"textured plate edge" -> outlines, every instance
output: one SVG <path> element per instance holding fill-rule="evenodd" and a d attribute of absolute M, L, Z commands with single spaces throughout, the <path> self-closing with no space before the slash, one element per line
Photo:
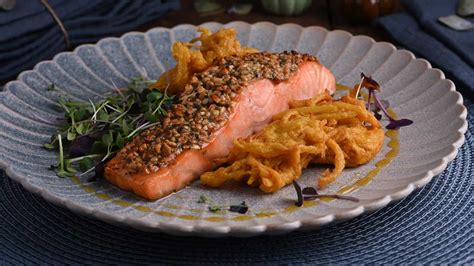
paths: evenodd
<path fill-rule="evenodd" d="M 321 217 L 314 216 L 303 220 L 299 220 L 278 224 L 247 226 L 243 227 L 237 226 L 192 226 L 175 225 L 171 223 L 157 222 L 152 224 L 133 218 L 128 218 L 99 210 L 95 208 L 88 208 L 72 201 L 51 193 L 44 189 L 28 182 L 28 179 L 24 176 L 16 174 L 12 167 L 0 160 L 0 168 L 4 170 L 9 177 L 19 183 L 30 192 L 37 194 L 54 204 L 64 206 L 75 213 L 93 217 L 119 226 L 125 224 L 139 230 L 158 232 L 163 232 L 174 235 L 185 236 L 220 237 L 230 236 L 239 237 L 250 237 L 265 234 L 282 234 L 297 230 L 309 230 L 316 229 L 336 221 L 352 219 L 364 213 L 373 211 L 382 208 L 395 201 L 402 199 L 431 181 L 433 177 L 441 173 L 456 156 L 459 149 L 465 141 L 465 134 L 468 128 L 467 118 L 467 110 L 463 104 L 463 97 L 456 89 L 455 85 L 451 80 L 447 79 L 442 71 L 432 67 L 428 60 L 416 58 L 412 52 L 408 51 L 413 60 L 424 60 L 430 68 L 441 73 L 441 78 L 450 82 L 450 92 L 457 96 L 456 104 L 462 108 L 459 118 L 463 120 L 463 124 L 456 132 L 460 135 L 452 145 L 453 151 L 442 158 L 440 163 L 433 169 L 427 172 L 423 178 L 409 184 L 398 191 L 385 196 L 369 204 L 358 206 L 337 214 L 331 214 Z M 55 62 L 60 55 L 74 53 L 81 47 L 94 45 L 110 40 L 122 40 L 125 36 L 137 34 L 146 35 L 150 32 L 158 30 L 166 30 L 173 31 L 178 28 L 189 27 L 196 27 L 200 25 L 181 24 L 172 28 L 158 27 L 151 29 L 144 33 L 135 31 L 128 32 L 119 37 L 109 37 L 101 39 L 95 44 L 84 44 L 77 47 L 72 51 L 58 53 L 50 60 L 42 61 L 36 64 L 33 69 L 20 73 L 16 79 L 5 84 L 4 91 L 0 92 L 0 97 L 12 92 L 8 90 L 10 82 L 18 81 L 22 82 L 20 79 L 24 73 L 37 70 L 38 66 L 47 62 Z M 279 25 L 269 22 L 248 23 L 240 21 L 234 21 L 224 24 L 210 21 L 203 24 L 216 24 L 223 26 L 230 24 L 245 24 L 250 27 L 263 24 L 273 27 L 284 27 L 288 25 L 302 29 L 309 28 L 292 23 L 288 23 Z M 354 35 L 344 30 L 335 30 L 346 33 L 352 38 L 359 36 L 367 37 L 376 43 L 374 39 L 369 36 L 361 35 Z M 395 46 L 388 42 L 378 42 L 391 45 L 393 49 L 397 50 Z M 332 32 L 322 27 L 315 26 L 327 32 Z"/>

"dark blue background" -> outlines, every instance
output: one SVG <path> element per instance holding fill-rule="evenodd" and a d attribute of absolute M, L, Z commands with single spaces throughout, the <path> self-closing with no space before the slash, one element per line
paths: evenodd
<path fill-rule="evenodd" d="M 428 59 L 434 66 L 441 69 L 446 74 L 447 78 L 452 79 L 464 96 L 474 100 L 474 29 L 467 31 L 456 31 L 446 26 L 438 21 L 438 17 L 451 15 L 455 14 L 458 1 L 448 0 L 401 0 L 407 12 L 399 13 L 387 16 L 382 18 L 377 21 L 389 34 L 403 46 L 413 52 L 418 56 Z M 471 17 L 464 18 L 474 23 L 474 17 L 471 16 Z"/>
<path fill-rule="evenodd" d="M 63 33 L 39 0 L 18 0 L 14 9 L 7 11 L 0 10 L 0 86 L 10 80 L 15 78 L 21 71 L 30 69 L 37 63 L 43 60 L 51 59 L 54 55 L 66 49 Z M 61 20 L 68 33 L 72 46 L 76 46 L 83 43 L 94 43 L 105 36 L 118 36 L 135 29 L 146 23 L 155 20 L 170 10 L 178 9 L 180 5 L 179 0 L 83 0 L 79 1 L 63 0 L 48 0 L 50 5 Z"/>

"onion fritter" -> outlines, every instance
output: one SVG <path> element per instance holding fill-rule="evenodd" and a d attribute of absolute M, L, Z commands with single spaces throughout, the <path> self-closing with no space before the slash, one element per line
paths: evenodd
<path fill-rule="evenodd" d="M 167 88 L 167 93 L 172 94 L 178 94 L 184 90 L 186 85 L 190 80 L 193 74 L 201 72 L 210 67 L 215 59 L 233 55 L 243 55 L 249 53 L 258 52 L 258 50 L 251 48 L 241 47 L 240 43 L 236 38 L 236 31 L 232 28 L 224 28 L 214 33 L 203 27 L 200 27 L 196 30 L 202 34 L 188 42 L 174 42 L 172 48 L 172 54 L 176 62 L 176 66 L 170 70 L 161 75 L 160 79 L 151 87 L 162 89 Z M 201 42 L 200 46 L 195 45 L 197 42 Z"/>
<path fill-rule="evenodd" d="M 257 186 L 263 191 L 268 193 L 277 191 L 299 177 L 303 169 L 307 167 L 309 163 L 328 164 L 334 164 L 334 169 L 324 171 L 318 181 L 317 186 L 321 188 L 334 181 L 346 166 L 352 167 L 367 163 L 380 151 L 384 138 L 384 131 L 379 123 L 372 113 L 366 110 L 364 102 L 353 98 L 347 95 L 336 101 L 326 92 L 312 99 L 292 102 L 289 110 L 273 116 L 273 122 L 264 127 L 262 131 L 245 139 L 234 140 L 234 147 L 228 157 L 221 162 L 231 165 L 201 175 L 201 183 L 213 187 L 218 187 L 228 180 L 244 181 L 251 186 Z"/>

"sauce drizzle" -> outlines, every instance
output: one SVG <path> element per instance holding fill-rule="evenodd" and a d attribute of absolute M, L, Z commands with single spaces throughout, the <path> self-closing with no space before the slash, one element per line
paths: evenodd
<path fill-rule="evenodd" d="M 164 217 L 173 217 L 185 220 L 203 220 L 213 222 L 220 222 L 228 220 L 237 221 L 243 221 L 261 218 L 269 218 L 279 214 L 279 212 L 267 211 L 259 211 L 255 214 L 249 216 L 248 214 L 230 217 L 208 216 L 196 216 L 189 214 L 177 214 L 168 211 L 154 210 L 147 206 L 139 205 L 120 199 L 115 199 L 104 193 L 99 192 L 93 187 L 86 183 L 84 183 L 76 176 L 71 178 L 72 182 L 80 187 L 87 193 L 92 194 L 96 197 L 104 201 L 109 201 L 116 205 L 124 207 L 131 207 L 136 210 L 141 212 L 152 213 Z M 345 194 L 353 192 L 364 186 L 368 185 L 379 172 L 383 168 L 390 164 L 393 159 L 398 155 L 400 148 L 398 138 L 398 130 L 387 130 L 385 134 L 389 139 L 387 146 L 391 149 L 385 154 L 384 158 L 376 162 L 373 169 L 368 172 L 365 176 L 357 179 L 354 183 L 343 186 L 337 190 L 337 194 Z M 281 212 L 290 213 L 297 211 L 301 208 L 308 208 L 318 205 L 319 201 L 305 201 L 302 207 L 291 205 L 281 210 Z M 181 206 L 166 204 L 162 205 L 162 207 L 173 210 L 185 210 L 196 213 L 202 213 L 206 210 L 191 209 Z M 352 88 L 337 83 L 337 91 L 346 91 Z M 334 200 L 334 198 L 320 198 L 320 201 L 328 202 Z M 396 119 L 396 114 L 389 108 L 389 114 Z M 368 94 L 360 93 L 365 99 Z M 220 213 L 214 214 L 225 214 L 224 212 Z"/>

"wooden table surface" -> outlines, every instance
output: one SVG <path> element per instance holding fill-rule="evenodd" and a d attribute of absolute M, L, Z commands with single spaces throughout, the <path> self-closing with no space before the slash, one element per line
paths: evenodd
<path fill-rule="evenodd" d="M 244 15 L 230 14 L 226 12 L 214 15 L 202 16 L 194 9 L 192 0 L 181 0 L 181 10 L 170 12 L 164 16 L 157 20 L 143 26 L 138 30 L 145 31 L 154 27 L 172 27 L 181 24 L 191 24 L 198 25 L 205 22 L 212 21 L 223 23 L 234 21 L 243 21 L 253 23 L 263 21 L 268 21 L 276 24 L 293 23 L 303 26 L 320 26 L 331 30 L 336 29 L 346 30 L 354 35 L 369 35 L 377 41 L 383 41 L 394 42 L 394 40 L 382 29 L 368 23 L 358 24 L 350 23 L 343 17 L 337 13 L 331 16 L 330 8 L 328 2 L 333 0 L 326 1 L 322 0 L 313 0 L 311 7 L 300 16 L 286 17 L 269 14 L 264 11 L 259 1 L 252 1 L 254 6 L 250 14 Z M 234 1 L 223 1 L 228 7 Z"/>

